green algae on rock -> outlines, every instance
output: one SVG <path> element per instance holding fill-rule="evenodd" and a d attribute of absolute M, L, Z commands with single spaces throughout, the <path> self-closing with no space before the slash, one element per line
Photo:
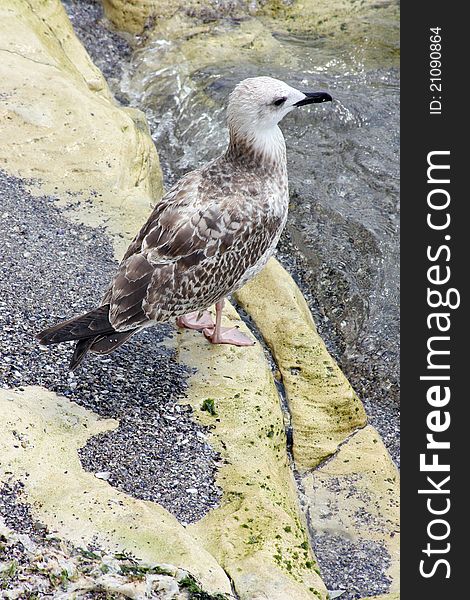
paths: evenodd
<path fill-rule="evenodd" d="M 183 331 L 174 337 L 173 346 L 180 361 L 196 370 L 189 380 L 189 400 L 200 420 L 211 427 L 210 442 L 221 454 L 221 463 L 216 481 L 224 491 L 221 506 L 213 510 L 200 521 L 187 527 L 200 544 L 216 558 L 233 581 L 240 598 L 247 599 L 268 597 L 272 600 L 296 599 L 326 597 L 326 591 L 318 573 L 318 566 L 306 540 L 305 526 L 299 510 L 295 483 L 288 463 L 283 419 L 278 396 L 269 366 L 259 345 L 242 349 L 229 346 L 209 346 L 198 332 Z M 238 326 L 247 334 L 247 329 L 231 306 L 226 303 L 226 325 Z M 212 399 L 217 408 L 218 418 L 200 410 L 201 403 L 208 398 Z"/>

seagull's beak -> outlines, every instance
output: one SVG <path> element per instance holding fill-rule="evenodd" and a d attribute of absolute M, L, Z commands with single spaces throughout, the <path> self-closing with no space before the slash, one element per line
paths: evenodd
<path fill-rule="evenodd" d="M 325 92 L 303 92 L 306 97 L 293 105 L 298 107 L 313 103 L 320 103 L 333 101 L 331 95 Z"/>

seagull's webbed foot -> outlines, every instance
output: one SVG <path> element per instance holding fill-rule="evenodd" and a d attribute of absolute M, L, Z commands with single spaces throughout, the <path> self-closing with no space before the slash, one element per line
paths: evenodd
<path fill-rule="evenodd" d="M 201 313 L 199 311 L 195 311 L 183 316 L 177 318 L 176 321 L 177 326 L 181 328 L 185 328 L 200 331 L 202 331 L 207 328 L 214 328 L 215 326 L 209 312 L 205 311 Z"/>
<path fill-rule="evenodd" d="M 213 344 L 229 344 L 237 346 L 251 346 L 255 344 L 255 342 L 243 333 L 239 331 L 237 327 L 231 327 L 229 328 L 221 326 L 222 314 L 225 301 L 223 299 L 216 303 L 216 324 L 203 329 L 203 332 L 206 338 Z"/>
<path fill-rule="evenodd" d="M 253 346 L 256 342 L 241 332 L 235 327 L 230 328 L 228 327 L 220 327 L 218 331 L 216 327 L 203 329 L 203 332 L 206 338 L 213 344 L 229 344 L 237 346 Z"/>

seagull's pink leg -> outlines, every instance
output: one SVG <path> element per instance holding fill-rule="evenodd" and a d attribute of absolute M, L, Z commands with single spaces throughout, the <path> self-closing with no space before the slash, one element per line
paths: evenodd
<path fill-rule="evenodd" d="M 255 344 L 255 342 L 241 332 L 235 327 L 231 328 L 221 327 L 222 312 L 225 301 L 223 299 L 216 303 L 216 322 L 215 327 L 203 329 L 203 332 L 206 338 L 213 344 L 229 344 L 237 346 L 251 346 Z"/>
<path fill-rule="evenodd" d="M 205 311 L 201 314 L 198 310 L 187 314 L 176 319 L 176 323 L 178 327 L 201 331 L 207 328 L 213 328 L 214 324 L 209 312 Z"/>

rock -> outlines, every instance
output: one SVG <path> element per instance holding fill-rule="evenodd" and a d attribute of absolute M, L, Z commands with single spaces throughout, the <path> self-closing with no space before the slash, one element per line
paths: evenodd
<path fill-rule="evenodd" d="M 186 330 L 175 336 L 173 343 L 177 356 L 195 372 L 190 378 L 188 398 L 200 420 L 211 427 L 208 442 L 222 455 L 216 481 L 224 491 L 222 504 L 196 523 L 187 526 L 187 530 L 213 555 L 229 574 L 241 599 L 266 598 L 276 600 L 313 598 L 313 589 L 317 597 L 326 598 L 326 590 L 318 574 L 317 563 L 308 546 L 303 519 L 298 509 L 296 486 L 288 463 L 283 417 L 271 372 L 260 345 L 242 349 L 226 346 L 215 348 L 203 343 L 194 332 Z M 228 304 L 224 316 L 225 326 L 238 325 L 243 332 L 249 334 L 248 330 L 232 307 Z M 216 419 L 207 412 L 198 410 L 203 399 L 213 398 L 220 418 Z"/>
<path fill-rule="evenodd" d="M 334 553 L 335 545 L 346 539 L 346 544 L 376 546 L 378 550 L 383 550 L 386 560 L 382 559 L 383 569 L 382 585 L 393 594 L 399 590 L 399 542 L 400 538 L 399 499 L 399 473 L 389 456 L 376 430 L 369 425 L 353 435 L 342 445 L 337 454 L 318 468 L 303 476 L 303 482 L 314 538 L 321 539 Z M 367 573 L 368 565 L 368 558 L 359 559 L 351 555 L 351 568 Z M 362 592 L 371 591 L 373 582 L 371 576 Z M 392 600 L 393 595 L 385 598 Z"/>
<path fill-rule="evenodd" d="M 104 589 L 108 594 L 121 596 L 135 600 L 144 600 L 147 596 L 147 586 L 145 581 L 128 581 L 127 578 L 114 574 L 105 574 L 98 579 L 96 583 L 96 590 Z"/>
<path fill-rule="evenodd" d="M 157 0 L 102 0 L 105 14 L 117 29 L 133 33 L 141 33 L 146 29 L 152 29 L 155 25 L 176 15 L 187 16 L 195 21 L 203 20 L 209 17 L 213 20 L 216 16 L 237 16 L 241 7 L 253 12 L 258 6 L 264 4 L 258 0 L 238 0 L 226 4 L 209 0 L 202 1 L 198 0 L 168 0 L 164 2 Z"/>
<path fill-rule="evenodd" d="M 283 23 L 287 30 L 298 34 L 324 36 L 341 34 L 360 41 L 362 45 L 372 45 L 378 41 L 384 45 L 388 42 L 396 45 L 396 31 L 392 32 L 387 24 L 394 18 L 398 28 L 399 18 L 399 3 L 387 0 L 364 0 L 360 2 L 351 2 L 351 0 L 317 0 L 313 2 L 306 0 L 295 0 L 291 2 L 284 2 L 277 0 L 268 0 L 262 5 L 261 12 L 265 15 L 269 15 L 279 23 Z"/>
<path fill-rule="evenodd" d="M 173 578 L 168 576 L 160 575 L 155 577 L 152 585 L 153 589 L 163 592 L 170 598 L 176 597 L 179 593 L 179 587 L 177 582 Z"/>
<path fill-rule="evenodd" d="M 304 470 L 314 467 L 327 457 L 335 452 L 340 444 L 356 429 L 365 425 L 366 419 L 364 408 L 351 386 L 327 350 L 317 331 L 306 302 L 293 280 L 275 259 L 271 259 L 265 269 L 254 279 L 235 294 L 238 302 L 252 317 L 272 351 L 282 375 L 293 426 L 293 452 L 297 468 Z"/>
<path fill-rule="evenodd" d="M 188 572 L 181 569 L 178 569 L 173 575 L 178 582 L 180 582 L 184 579 L 188 577 Z"/>
<path fill-rule="evenodd" d="M 352 3 L 348 0 L 318 0 L 314 3 L 304 0 L 238 0 L 228 3 L 217 3 L 210 0 L 169 0 L 163 3 L 158 0 L 103 0 L 103 5 L 106 15 L 117 29 L 133 33 L 142 33 L 144 29 L 150 30 L 160 26 L 161 22 L 177 16 L 192 19 L 195 24 L 215 20 L 219 18 L 245 16 L 249 14 L 272 18 L 276 20 L 278 27 L 283 25 L 287 31 L 305 34 L 329 35 L 333 32 L 344 31 L 344 35 L 353 35 L 366 43 L 370 43 L 371 29 L 369 21 L 374 20 L 374 40 L 380 39 L 380 35 L 389 34 L 389 28 L 383 27 L 383 21 L 394 16 L 398 22 L 398 3 L 385 1 L 367 0 L 360 3 Z"/>
<path fill-rule="evenodd" d="M 112 23 L 118 29 L 132 33 L 140 33 L 142 32 L 149 17 L 156 14 L 157 8 L 160 3 L 155 0 L 103 0 L 103 5 L 106 16 Z M 172 5 L 172 2 L 166 2 L 162 4 L 167 8 Z"/>
<path fill-rule="evenodd" d="M 0 562 L 1 598 L 26 598 L 33 592 L 42 597 L 52 597 L 57 600 L 79 599 L 112 594 L 117 594 L 121 597 L 143 600 L 144 598 L 164 600 L 187 600 L 189 594 L 180 590 L 178 581 L 175 577 L 178 570 L 173 565 L 153 565 L 140 563 L 135 559 L 129 560 L 121 556 L 118 560 L 115 555 L 104 555 L 78 548 L 55 535 L 38 537 L 35 543 L 27 534 L 18 534 L 5 525 L 4 518 L 0 516 L 1 555 Z"/>

